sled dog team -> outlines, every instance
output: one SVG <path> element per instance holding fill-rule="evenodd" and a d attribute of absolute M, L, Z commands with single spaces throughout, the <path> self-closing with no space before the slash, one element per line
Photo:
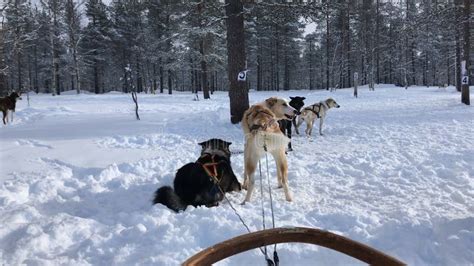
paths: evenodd
<path fill-rule="evenodd" d="M 160 203 L 177 212 L 185 210 L 188 205 L 198 206 L 203 205 L 208 207 L 217 206 L 219 201 L 223 200 L 225 192 L 240 191 L 243 187 L 247 192 L 243 204 L 251 200 L 255 182 L 255 173 L 259 160 L 268 152 L 274 159 L 276 164 L 278 187 L 283 189 L 287 201 L 292 201 L 292 197 L 288 183 L 288 165 L 286 155 L 286 149 L 291 150 L 291 129 L 293 125 L 297 134 L 299 134 L 299 127 L 304 121 L 307 125 L 305 132 L 310 137 L 315 120 L 319 119 L 319 132 L 321 136 L 323 124 L 329 109 L 341 107 L 332 98 L 304 107 L 305 97 L 291 97 L 289 102 L 281 98 L 271 97 L 260 103 L 255 104 L 245 111 L 241 124 L 245 136 L 244 155 L 244 180 L 242 186 L 239 182 L 231 167 L 231 153 L 229 147 L 232 143 L 219 139 L 211 139 L 201 143 L 201 154 L 196 162 L 186 164 L 177 171 L 174 181 L 174 188 L 163 186 L 156 191 L 153 204 Z"/>

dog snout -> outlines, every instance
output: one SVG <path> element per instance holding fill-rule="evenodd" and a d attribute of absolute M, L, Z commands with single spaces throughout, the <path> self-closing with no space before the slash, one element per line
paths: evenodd
<path fill-rule="evenodd" d="M 339 103 L 336 107 L 336 108 L 340 108 L 340 107 Z"/>

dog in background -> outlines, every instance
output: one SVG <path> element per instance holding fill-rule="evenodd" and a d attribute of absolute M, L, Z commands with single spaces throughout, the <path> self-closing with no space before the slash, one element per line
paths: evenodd
<path fill-rule="evenodd" d="M 286 119 L 280 120 L 278 121 L 280 126 L 281 131 L 291 140 L 288 144 L 288 151 L 293 151 L 291 142 L 292 134 L 292 123 L 296 128 L 296 116 L 290 121 Z M 294 108 L 297 112 L 297 115 L 299 115 L 302 107 L 304 106 L 304 100 L 307 98 L 303 97 L 295 96 L 297 97 L 290 97 L 290 100 L 289 105 Z"/>
<path fill-rule="evenodd" d="M 272 155 L 276 163 L 277 172 L 278 186 L 284 188 L 286 200 L 292 201 L 288 185 L 288 168 L 285 150 L 289 140 L 282 132 L 277 121 L 284 119 L 291 121 L 298 112 L 283 99 L 272 97 L 261 103 L 256 104 L 252 106 L 243 114 L 242 127 L 246 138 L 244 150 L 244 179 L 243 188 L 247 189 L 247 193 L 243 203 L 250 201 L 254 186 L 255 181 L 254 174 L 259 160 L 267 151 Z"/>
<path fill-rule="evenodd" d="M 8 121 L 8 112 L 11 111 L 11 122 L 13 122 L 13 115 L 15 111 L 16 105 L 16 101 L 18 100 L 22 100 L 21 95 L 21 93 L 13 92 L 11 94 L 5 97 L 1 98 L 0 99 L 0 110 L 2 111 L 3 115 L 3 122 L 5 126 Z"/>
<path fill-rule="evenodd" d="M 164 186 L 158 189 L 155 193 L 153 204 L 161 203 L 176 212 L 183 211 L 190 205 L 197 206 L 204 205 L 208 207 L 217 206 L 219 201 L 223 200 L 225 192 L 240 191 L 241 187 L 231 167 L 230 154 L 229 147 L 232 143 L 217 139 L 211 139 L 198 144 L 202 146 L 201 155 L 196 162 L 186 164 L 177 171 L 174 181 L 174 189 L 169 186 Z"/>
<path fill-rule="evenodd" d="M 329 97 L 327 100 L 314 104 L 304 108 L 303 109 L 298 117 L 298 120 L 295 127 L 296 132 L 299 136 L 299 127 L 304 121 L 307 125 L 305 132 L 309 137 L 312 133 L 313 125 L 315 120 L 318 119 L 320 120 L 319 131 L 320 135 L 322 135 L 322 128 L 329 109 L 334 108 L 340 108 L 340 105 L 336 103 L 336 101 Z"/>

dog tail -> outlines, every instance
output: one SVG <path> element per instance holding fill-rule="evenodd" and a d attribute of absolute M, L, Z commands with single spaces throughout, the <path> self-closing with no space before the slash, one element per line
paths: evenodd
<path fill-rule="evenodd" d="M 176 212 L 183 211 L 186 209 L 187 205 L 182 202 L 182 201 L 172 188 L 168 186 L 164 186 L 160 188 L 155 192 L 155 196 L 152 204 L 156 204 L 160 203 L 166 206 L 170 209 L 175 211 Z"/>

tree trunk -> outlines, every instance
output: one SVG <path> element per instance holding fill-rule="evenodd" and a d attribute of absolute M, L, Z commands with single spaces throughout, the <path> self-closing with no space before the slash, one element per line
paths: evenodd
<path fill-rule="evenodd" d="M 465 105 L 470 105 L 469 79 L 470 63 L 470 17 L 471 13 L 470 10 L 471 0 L 464 0 L 463 19 L 464 19 L 463 28 L 464 43 L 463 48 L 463 59 L 465 62 L 465 67 L 462 80 L 463 79 L 464 81 L 462 85 L 461 99 L 462 103 L 467 104 Z M 467 77 L 467 83 L 466 81 L 464 77 Z"/>
<path fill-rule="evenodd" d="M 34 62 L 35 74 L 34 85 L 34 89 L 36 93 L 39 93 L 38 77 L 39 73 L 38 68 L 37 48 L 36 44 L 34 47 Z"/>
<path fill-rule="evenodd" d="M 170 94 L 171 96 L 172 92 L 172 73 L 171 69 L 168 69 L 168 78 L 167 76 L 168 80 L 168 94 Z"/>
<path fill-rule="evenodd" d="M 329 54 L 330 38 L 329 18 L 329 1 L 327 1 L 326 6 L 327 4 L 326 13 L 326 90 L 329 90 L 330 84 L 330 77 L 329 62 L 330 52 Z"/>
<path fill-rule="evenodd" d="M 159 73 L 160 71 L 160 93 L 164 93 L 164 72 L 162 64 L 162 62 L 160 62 Z"/>
<path fill-rule="evenodd" d="M 157 89 L 157 83 L 156 74 L 157 76 L 156 69 L 156 65 L 157 64 L 153 63 L 153 79 L 152 90 L 152 94 L 155 94 Z"/>
<path fill-rule="evenodd" d="M 246 57 L 245 52 L 244 20 L 243 13 L 243 5 L 240 0 L 226 0 L 226 7 L 225 7 L 227 19 L 226 18 L 227 32 L 227 44 L 228 66 L 228 76 L 230 88 L 229 89 L 231 123 L 235 124 L 240 122 L 243 118 L 243 114 L 249 107 L 249 103 L 248 92 L 245 86 L 245 81 L 238 81 L 237 78 L 240 71 L 244 70 Z"/>
<path fill-rule="evenodd" d="M 279 75 L 279 28 L 277 24 L 275 26 L 275 37 L 276 35 L 275 43 L 276 49 L 275 53 L 276 59 L 275 69 L 276 67 L 275 76 L 275 81 L 276 91 L 279 91 L 280 87 L 279 84 L 280 86 L 279 80 L 280 82 Z"/>
<path fill-rule="evenodd" d="M 204 99 L 210 99 L 209 88 L 207 72 L 207 63 L 204 57 L 205 57 L 205 41 L 203 37 L 200 42 L 199 44 L 201 57 L 201 63 L 200 61 L 201 67 L 201 73 L 202 85 L 203 95 Z"/>
<path fill-rule="evenodd" d="M 93 62 L 94 70 L 94 90 L 95 94 L 99 94 L 100 93 L 99 80 L 98 66 L 97 53 L 98 52 L 94 51 L 94 58 Z"/>

